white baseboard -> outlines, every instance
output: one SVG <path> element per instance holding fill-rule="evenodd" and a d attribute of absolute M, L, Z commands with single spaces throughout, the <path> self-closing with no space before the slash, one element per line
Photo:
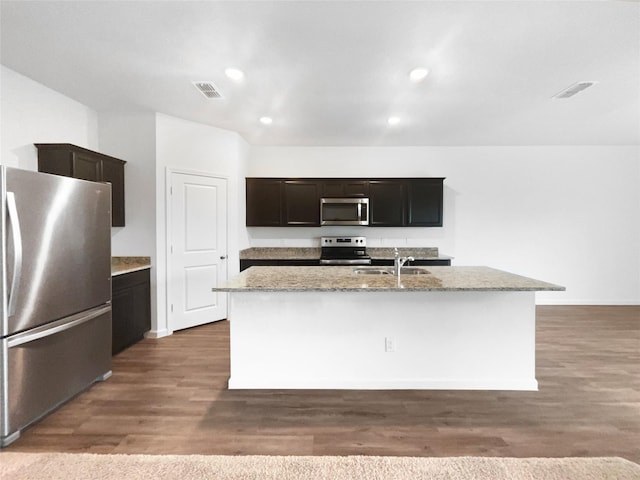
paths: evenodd
<path fill-rule="evenodd" d="M 338 389 L 361 390 L 493 390 L 516 391 L 538 391 L 538 384 L 536 379 L 528 378 L 506 380 L 489 378 L 483 379 L 472 378 L 468 379 L 379 379 L 362 380 L 358 378 L 333 380 L 318 380 L 305 377 L 295 378 L 239 378 L 232 376 L 228 382 L 228 389 Z"/>
<path fill-rule="evenodd" d="M 173 331 L 169 331 L 169 330 L 164 329 L 162 330 L 151 330 L 145 333 L 145 338 L 160 338 L 172 335 Z"/>
<path fill-rule="evenodd" d="M 600 299 L 536 299 L 536 305 L 556 305 L 560 306 L 564 305 L 573 306 L 577 306 L 581 305 L 586 306 L 629 306 L 640 305 L 640 300 L 622 300 Z"/>

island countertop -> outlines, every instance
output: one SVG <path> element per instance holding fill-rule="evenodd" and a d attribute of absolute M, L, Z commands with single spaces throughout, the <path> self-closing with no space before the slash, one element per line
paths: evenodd
<path fill-rule="evenodd" d="M 377 275 L 355 274 L 353 266 L 271 267 L 255 266 L 244 271 L 224 284 L 211 290 L 226 292 L 254 292 L 339 291 L 356 292 L 394 291 L 564 291 L 565 287 L 484 266 L 460 267 L 443 266 L 423 267 L 430 273 L 422 275 L 401 275 L 400 283 L 396 276 L 383 274 Z"/>

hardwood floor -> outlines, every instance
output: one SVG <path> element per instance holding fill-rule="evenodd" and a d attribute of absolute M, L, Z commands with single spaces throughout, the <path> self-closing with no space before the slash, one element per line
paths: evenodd
<path fill-rule="evenodd" d="M 5 451 L 43 451 L 125 453 L 335 455 L 474 456 L 558 457 L 569 456 L 620 456 L 640 463 L 640 306 L 596 307 L 566 307 L 546 306 L 537 308 L 537 368 L 539 392 L 435 391 L 230 391 L 226 389 L 229 368 L 228 345 L 228 321 L 179 332 L 167 338 L 142 341 L 114 358 L 112 379 L 96 385 L 27 430 Z"/>

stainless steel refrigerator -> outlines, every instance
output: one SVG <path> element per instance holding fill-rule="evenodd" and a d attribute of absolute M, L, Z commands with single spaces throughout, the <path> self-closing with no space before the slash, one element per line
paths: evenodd
<path fill-rule="evenodd" d="M 17 439 L 23 429 L 98 380 L 103 380 L 111 376 L 111 274 L 110 269 L 111 247 L 111 185 L 0 166 L 1 196 L 1 271 L 0 289 L 2 316 L 0 335 L 0 445 L 5 446 Z"/>

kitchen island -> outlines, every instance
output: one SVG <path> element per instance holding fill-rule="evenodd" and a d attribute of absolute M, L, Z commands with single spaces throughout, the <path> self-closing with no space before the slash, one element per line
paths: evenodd
<path fill-rule="evenodd" d="M 325 267 L 252 267 L 214 290 L 230 292 L 229 315 L 231 330 L 230 338 L 231 374 L 228 388 L 255 389 L 289 388 L 300 389 L 455 389 L 536 390 L 535 367 L 535 291 L 562 291 L 564 287 L 486 267 L 428 267 L 416 275 L 371 274 L 364 269 L 345 266 Z"/>

